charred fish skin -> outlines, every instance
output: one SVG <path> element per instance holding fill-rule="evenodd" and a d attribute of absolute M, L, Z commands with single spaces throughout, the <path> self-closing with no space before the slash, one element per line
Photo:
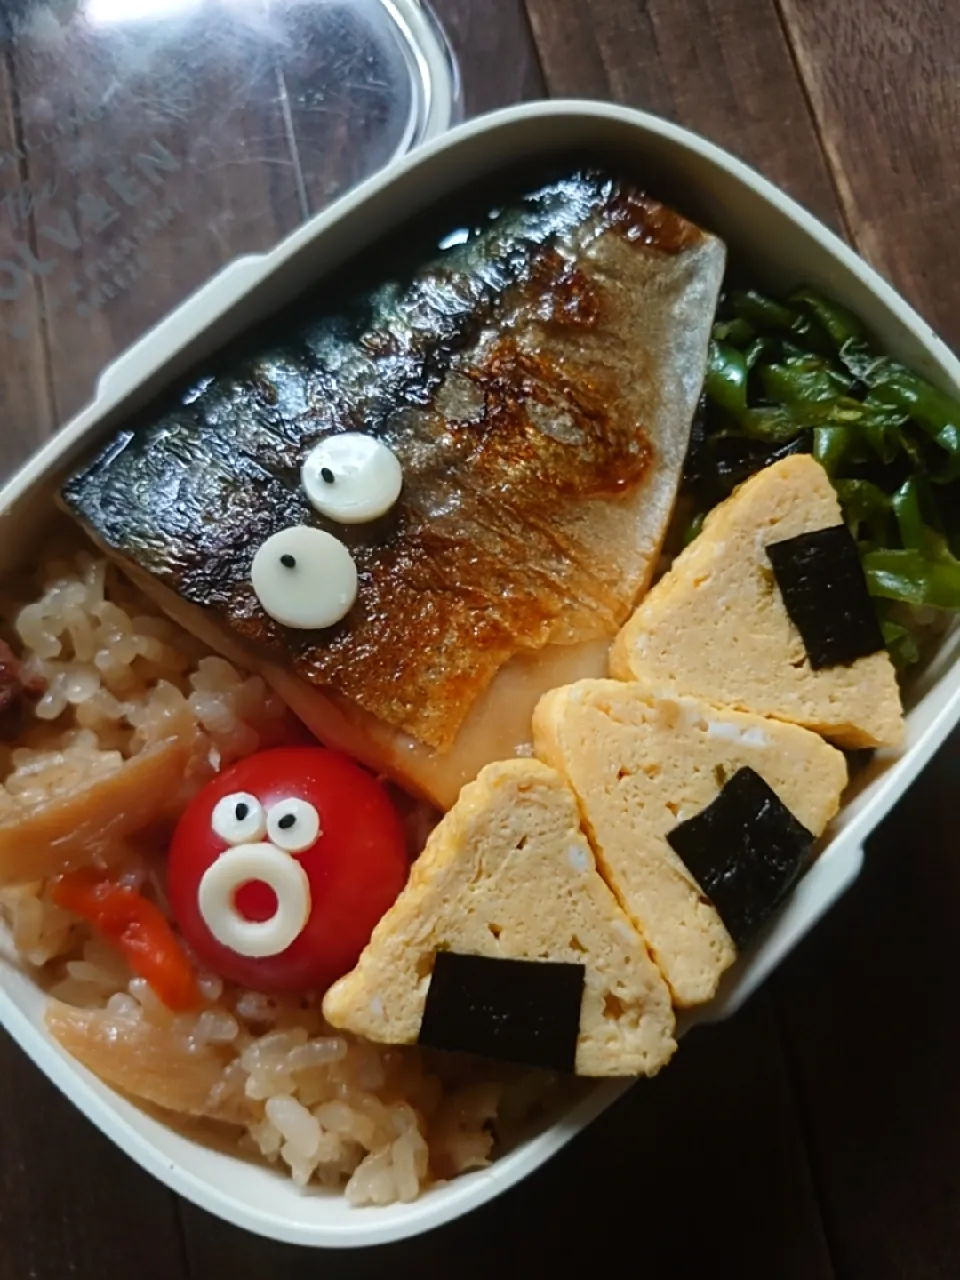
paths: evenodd
<path fill-rule="evenodd" d="M 650 525 L 669 514 L 705 364 L 707 337 L 723 270 L 723 245 L 626 182 L 595 171 L 581 171 L 539 189 L 409 276 L 312 316 L 304 306 L 274 327 L 283 336 L 262 350 L 224 361 L 176 404 L 120 432 L 95 460 L 64 483 L 62 499 L 101 544 L 212 616 L 220 627 L 313 685 L 324 687 L 439 751 L 449 747 L 473 702 L 508 658 L 518 652 L 613 633 L 625 617 L 648 571 L 619 548 L 646 533 L 637 512 L 650 491 Z M 349 545 L 359 572 L 358 603 L 341 623 L 323 632 L 290 632 L 264 614 L 250 584 L 251 558 L 265 538 L 298 522 L 327 529 Z M 397 453 L 405 473 L 402 497 L 390 515 L 367 526 L 336 526 L 313 511 L 299 483 L 302 461 L 320 439 L 343 430 L 375 433 Z"/>

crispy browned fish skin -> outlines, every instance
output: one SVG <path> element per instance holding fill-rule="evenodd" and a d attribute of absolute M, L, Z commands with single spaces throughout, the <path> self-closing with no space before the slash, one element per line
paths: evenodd
<path fill-rule="evenodd" d="M 722 271 L 723 247 L 683 219 L 619 181 L 588 172 L 545 187 L 401 286 L 389 285 L 367 301 L 362 321 L 324 318 L 303 324 L 263 356 L 241 362 L 159 420 L 118 436 L 96 462 L 64 485 L 65 502 L 106 548 L 134 563 L 311 684 L 331 689 L 385 722 L 441 751 L 450 747 L 469 709 L 503 663 L 516 652 L 613 633 L 626 615 L 650 568 L 621 551 L 637 532 L 630 502 L 658 470 L 660 448 L 681 454 L 703 371 L 707 331 Z M 329 528 L 350 544 L 359 567 L 359 601 L 344 622 L 326 632 L 287 631 L 263 614 L 249 581 L 251 558 L 265 537 L 297 521 Z M 317 439 L 340 430 L 375 431 L 396 450 L 404 467 L 404 494 L 390 518 L 352 530 L 328 524 L 308 506 L 299 484 L 299 466 Z M 675 474 L 668 480 L 662 522 L 673 499 Z M 680 404 L 663 404 L 681 385 Z"/>

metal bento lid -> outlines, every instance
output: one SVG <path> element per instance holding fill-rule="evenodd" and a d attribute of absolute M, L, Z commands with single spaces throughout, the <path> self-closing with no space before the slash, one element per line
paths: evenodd
<path fill-rule="evenodd" d="M 142 333 L 235 257 L 267 251 L 333 199 L 421 142 L 446 130 L 461 114 L 456 60 L 434 15 L 422 0 L 4 0 L 0 14 L 0 301 L 0 352 L 8 367 L 23 368 L 21 404 L 4 404 L 5 430 L 27 438 L 68 418 L 91 396 L 99 372 Z"/>

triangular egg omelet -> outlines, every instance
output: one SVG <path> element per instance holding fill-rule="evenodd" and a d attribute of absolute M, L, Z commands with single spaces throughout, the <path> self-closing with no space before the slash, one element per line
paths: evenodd
<path fill-rule="evenodd" d="M 825 470 L 809 455 L 794 455 L 754 475 L 708 516 L 702 531 L 643 600 L 614 643 L 610 672 L 621 680 L 648 679 L 679 694 L 688 694 L 713 703 L 801 725 L 848 749 L 897 745 L 904 726 L 896 675 L 882 640 L 852 541 L 843 524 L 838 500 Z"/>
<path fill-rule="evenodd" d="M 401 896 L 378 925 L 356 968 L 327 991 L 323 1009 L 329 1023 L 379 1042 L 430 1045 L 595 1076 L 653 1075 L 675 1052 L 674 1015 L 668 989 L 639 936 L 599 874 L 571 792 L 553 770 L 535 760 L 516 760 L 487 766 L 434 831 Z"/>
<path fill-rule="evenodd" d="M 635 682 L 585 680 L 545 695 L 534 714 L 536 752 L 562 775 L 575 792 L 603 874 L 648 945 L 679 1006 L 701 1005 L 714 995 L 721 976 L 784 899 L 808 861 L 812 846 L 838 808 L 848 774 L 842 753 L 802 727 L 724 709 Z"/>

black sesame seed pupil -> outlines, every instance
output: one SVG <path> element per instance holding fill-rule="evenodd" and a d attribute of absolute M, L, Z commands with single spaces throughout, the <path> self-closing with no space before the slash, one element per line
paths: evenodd
<path fill-rule="evenodd" d="M 286 553 L 280 556 L 281 564 L 288 569 L 292 569 L 296 567 L 296 559 L 292 554 Z"/>
<path fill-rule="evenodd" d="M 286 814 L 278 820 L 278 827 L 284 830 L 288 830 L 294 826 L 296 822 L 296 816 L 293 814 Z"/>
<path fill-rule="evenodd" d="M 321 470 L 321 477 L 326 484 L 333 484 L 335 481 L 335 477 L 333 471 L 328 467 L 323 467 Z"/>
<path fill-rule="evenodd" d="M 249 807 L 245 802 L 241 802 L 236 805 L 235 812 L 236 819 L 239 821 L 243 821 L 247 816 L 249 812 Z"/>

